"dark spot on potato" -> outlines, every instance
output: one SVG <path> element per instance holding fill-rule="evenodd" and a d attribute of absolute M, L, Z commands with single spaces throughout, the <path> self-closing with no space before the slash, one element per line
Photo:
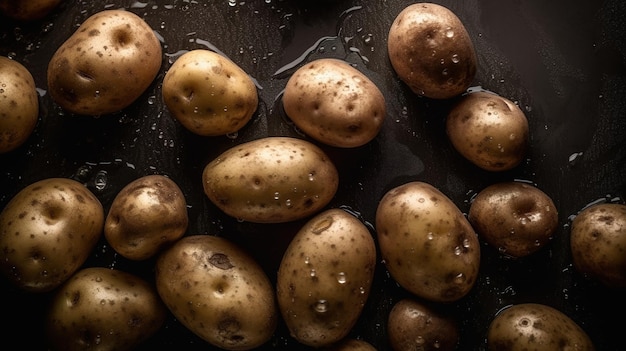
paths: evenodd
<path fill-rule="evenodd" d="M 234 267 L 230 261 L 229 257 L 227 255 L 219 253 L 214 253 L 209 259 L 209 263 L 217 268 L 224 270 L 226 270 L 230 269 Z"/>

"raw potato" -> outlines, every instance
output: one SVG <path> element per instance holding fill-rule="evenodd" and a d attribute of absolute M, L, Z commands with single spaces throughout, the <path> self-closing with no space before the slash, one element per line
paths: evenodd
<path fill-rule="evenodd" d="M 9 152 L 21 146 L 29 137 L 32 133 L 36 125 L 39 114 L 39 102 L 35 84 L 33 77 L 28 69 L 19 62 L 0 56 L 0 154 Z"/>
<path fill-rule="evenodd" d="M 202 177 L 205 193 L 212 203 L 229 215 L 240 220 L 259 223 L 278 223 L 298 220 L 318 212 L 334 197 L 338 187 L 338 172 L 331 160 L 318 146 L 304 140 L 288 137 L 266 137 L 238 145 L 226 151 L 205 166 Z"/>
<path fill-rule="evenodd" d="M 341 341 L 336 344 L 326 347 L 319 349 L 325 351 L 377 351 L 377 349 L 369 343 L 363 340 L 357 339 L 346 339 Z"/>
<path fill-rule="evenodd" d="M 302 344 L 315 347 L 329 346 L 343 339 L 351 330 L 358 318 L 369 295 L 376 263 L 376 249 L 373 238 L 365 225 L 354 216 L 341 209 L 329 209 L 310 219 L 298 232 L 287 248 L 279 267 L 277 282 L 277 295 L 280 311 L 291 335 Z"/>
<path fill-rule="evenodd" d="M 165 321 L 167 310 L 158 296 L 154 287 L 139 277 L 123 271 L 99 267 L 91 267 L 80 270 L 55 292 L 52 298 L 50 308 L 46 315 L 46 333 L 49 346 L 54 350 L 64 351 L 81 350 L 115 351 L 132 350 L 157 332 Z"/>
<path fill-rule="evenodd" d="M 468 219 L 480 238 L 484 240 L 504 254 L 513 257 L 524 257 L 537 251 L 543 247 L 550 241 L 558 226 L 558 213 L 555 205 L 548 195 L 536 187 L 530 184 L 512 181 L 493 184 L 480 191 L 471 203 Z"/>
<path fill-rule="evenodd" d="M 75 273 L 86 260 L 102 235 L 104 219 L 104 212 L 101 203 L 83 184 L 68 178 L 49 178 L 32 183 L 18 192 L 0 213 L 0 272 L 19 288 L 31 292 L 47 292 L 59 286 Z"/>
<path fill-rule="evenodd" d="M 595 350 L 592 342 L 584 330 L 565 314 L 554 308 L 546 305 L 533 303 L 523 303 L 508 307 L 498 313 L 489 325 L 487 336 L 487 345 L 488 351 L 525 351 L 529 350 L 544 351 L 564 350 L 581 351 L 591 351 Z"/>
<path fill-rule="evenodd" d="M 582 210 L 572 221 L 570 241 L 573 264 L 577 270 L 593 279 L 596 279 L 607 286 L 626 290 L 626 231 L 626 204 L 602 203 L 593 205 Z"/>
<path fill-rule="evenodd" d="M 430 98 L 439 99 L 451 98 L 461 94 L 469 88 L 475 76 L 477 69 L 477 59 L 472 41 L 464 25 L 458 17 L 446 7 L 431 3 L 416 3 L 408 6 L 399 13 L 391 25 L 388 37 L 388 52 L 391 63 L 398 76 L 416 94 Z"/>
<path fill-rule="evenodd" d="M 125 186 L 117 195 L 113 201 L 105 221 L 104 234 L 111 247 L 122 256 L 132 260 L 142 260 L 152 257 L 164 247 L 182 237 L 187 229 L 188 225 L 188 216 L 185 197 L 181 190 L 173 180 L 162 175 L 148 175 L 137 179 Z"/>
<path fill-rule="evenodd" d="M 519 165 L 526 155 L 529 142 L 529 126 L 526 116 L 518 106 L 508 99 L 487 91 L 475 91 L 463 96 L 458 104 L 449 112 L 446 122 L 446 132 L 453 146 L 461 155 L 480 168 L 490 171 L 502 171 L 509 170 Z"/>
<path fill-rule="evenodd" d="M 291 77 L 287 83 L 282 100 L 285 112 L 297 127 L 310 137 L 328 145 L 347 148 L 362 146 L 375 138 L 378 134 L 383 124 L 386 114 L 385 99 L 378 87 L 364 74 L 346 62 L 336 59 L 326 58 L 313 61 L 299 68 Z"/>
<path fill-rule="evenodd" d="M 477 278 L 480 261 L 480 247 L 477 236 L 470 224 L 458 207 L 447 196 L 431 185 L 423 182 L 413 181 L 399 186 L 388 191 L 379 202 L 376 214 L 376 227 L 381 254 L 387 268 L 393 279 L 410 292 L 425 299 L 438 302 L 452 302 L 464 297 L 472 288 Z"/>
<path fill-rule="evenodd" d="M 268 341 L 276 329 L 278 314 L 273 287 L 268 277 L 259 264 L 246 252 L 226 239 L 209 235 L 193 235 L 184 237 L 161 254 L 156 265 L 156 278 L 157 290 L 163 301 L 179 322 L 201 338 L 218 347 L 228 350 L 249 350 L 260 346 Z"/>
<path fill-rule="evenodd" d="M 21 21 L 33 21 L 41 19 L 45 17 L 60 4 L 62 0 L 0 0 L 0 13 L 8 17 Z"/>
<path fill-rule="evenodd" d="M 131 104 L 142 95 L 152 83 L 160 69 L 162 62 L 162 51 L 160 42 L 149 25 L 141 18 L 132 12 L 121 9 L 99 11 L 89 17 L 56 51 L 49 62 L 47 74 L 49 92 L 54 101 L 64 109 L 75 114 L 99 116 L 120 111 Z"/>

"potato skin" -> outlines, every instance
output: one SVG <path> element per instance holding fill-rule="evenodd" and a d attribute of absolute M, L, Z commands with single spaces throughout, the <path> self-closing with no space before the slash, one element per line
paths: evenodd
<path fill-rule="evenodd" d="M 333 345 L 326 347 L 319 348 L 320 350 L 327 351 L 378 351 L 375 347 L 366 341 L 359 339 L 344 339 Z"/>
<path fill-rule="evenodd" d="M 33 21 L 41 19 L 45 17 L 60 4 L 62 0 L 0 0 L 0 13 L 8 17 L 21 21 Z"/>
<path fill-rule="evenodd" d="M 401 11 L 393 21 L 388 34 L 388 52 L 391 63 L 398 76 L 415 94 L 435 99 L 445 99 L 454 97 L 466 91 L 470 86 L 475 76 L 477 69 L 477 60 L 473 44 L 465 27 L 459 18 L 446 7 L 432 3 L 421 2 L 409 5 Z"/>
<path fill-rule="evenodd" d="M 566 315 L 555 308 L 546 305 L 534 303 L 523 303 L 508 307 L 497 314 L 489 325 L 487 336 L 487 350 L 492 351 L 525 351 L 529 350 L 544 351 L 560 350 L 589 351 L 596 350 L 585 331 Z"/>
<path fill-rule="evenodd" d="M 66 351 L 79 350 L 117 351 L 131 350 L 157 332 L 164 323 L 167 311 L 156 292 L 155 288 L 141 278 L 123 271 L 100 267 L 89 267 L 79 271 L 55 292 L 52 298 L 50 308 L 46 315 L 46 335 L 52 350 Z"/>
<path fill-rule="evenodd" d="M 620 289 L 626 289 L 626 247 L 626 204 L 603 203 L 584 208 L 572 221 L 570 237 L 570 243 L 574 267 L 580 272 L 591 278 L 596 279 L 607 286 Z"/>
<path fill-rule="evenodd" d="M 179 322 L 201 338 L 214 345 L 227 350 L 249 350 L 264 344 L 272 336 L 277 324 L 278 310 L 276 305 L 274 289 L 266 274 L 255 260 L 240 248 L 226 239 L 209 235 L 194 235 L 183 237 L 159 256 L 156 265 L 156 280 L 157 290 L 163 301 Z"/>
<path fill-rule="evenodd" d="M 287 82 L 282 99 L 285 112 L 299 129 L 316 140 L 331 146 L 349 148 L 362 146 L 375 138 L 382 127 L 386 114 L 386 109 L 384 96 L 375 84 L 364 74 L 346 62 L 337 59 L 325 58 L 307 63 L 296 71 Z"/>
<path fill-rule="evenodd" d="M 279 267 L 277 281 L 277 294 L 279 309 L 292 336 L 301 343 L 313 347 L 328 346 L 341 340 L 349 333 L 356 322 L 369 295 L 376 263 L 376 249 L 373 238 L 365 225 L 352 215 L 341 209 L 329 209 L 311 218 L 298 232 L 292 240 L 285 252 Z"/>
<path fill-rule="evenodd" d="M 388 191 L 379 202 L 375 217 L 378 241 L 382 257 L 389 272 L 394 280 L 408 291 L 427 300 L 439 302 L 450 302 L 458 300 L 467 294 L 475 283 L 478 273 L 480 261 L 480 247 L 477 236 L 470 224 L 455 204 L 440 191 L 428 183 L 413 181 L 396 187 Z"/>
<path fill-rule="evenodd" d="M 171 113 L 187 130 L 202 136 L 218 136 L 237 132 L 248 123 L 258 106 L 258 96 L 255 84 L 247 73 L 235 63 L 222 55 L 208 50 L 197 49 L 185 53 L 176 60 L 167 72 L 163 80 L 162 95 L 165 103 Z"/>
<path fill-rule="evenodd" d="M 202 176 L 204 191 L 210 201 L 227 214 L 238 219 L 258 223 L 278 223 L 298 220 L 316 213 L 329 203 L 336 193 L 339 181 L 337 169 L 327 155 L 317 146 L 307 141 L 290 137 L 266 137 L 238 145 L 226 151 L 205 166 Z"/>
<path fill-rule="evenodd" d="M 162 65 L 162 51 L 160 42 L 149 25 L 141 18 L 132 12 L 120 9 L 100 11 L 87 18 L 83 23 L 56 51 L 49 62 L 47 74 L 49 93 L 53 100 L 64 109 L 76 114 L 97 116 L 117 112 L 133 103 L 152 83 Z"/>
<path fill-rule="evenodd" d="M 19 288 L 31 292 L 47 292 L 59 286 L 78 270 L 88 257 L 101 236 L 104 222 L 104 211 L 100 202 L 83 184 L 68 178 L 49 178 L 32 183 L 17 193 L 0 213 L 0 272 Z"/>
<path fill-rule="evenodd" d="M 126 185 L 117 195 L 113 201 L 105 221 L 104 234 L 111 247 L 122 256 L 132 260 L 144 260 L 153 256 L 165 246 L 177 240 L 183 236 L 188 226 L 188 216 L 185 197 L 178 185 L 171 179 L 162 175 L 148 175 L 139 178 Z"/>

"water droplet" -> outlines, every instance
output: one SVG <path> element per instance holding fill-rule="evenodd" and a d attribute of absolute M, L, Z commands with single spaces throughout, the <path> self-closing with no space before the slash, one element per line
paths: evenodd
<path fill-rule="evenodd" d="M 434 238 L 434 234 L 432 232 L 428 232 L 430 233 L 427 233 L 427 239 L 429 240 L 433 240 Z"/>
<path fill-rule="evenodd" d="M 274 200 L 279 200 L 280 196 L 279 192 L 275 192 L 274 195 Z"/>
<path fill-rule="evenodd" d="M 458 54 L 453 54 L 451 57 L 451 61 L 456 64 L 460 62 L 460 59 Z"/>
<path fill-rule="evenodd" d="M 458 284 L 461 284 L 465 282 L 466 281 L 466 277 L 464 273 L 458 273 L 454 278 L 454 282 Z"/>
<path fill-rule="evenodd" d="M 98 190 L 102 190 L 106 187 L 108 178 L 107 176 L 107 172 L 103 170 L 101 170 L 96 174 L 94 182 L 95 188 Z"/>
<path fill-rule="evenodd" d="M 308 180 L 310 181 L 314 181 L 315 177 L 314 178 L 314 173 L 309 173 L 308 176 Z"/>
<path fill-rule="evenodd" d="M 315 269 L 311 269 L 310 272 L 310 277 L 316 277 L 316 271 Z"/>
<path fill-rule="evenodd" d="M 305 257 L 305 259 L 304 263 L 307 265 L 311 264 L 310 263 L 310 257 L 306 256 L 308 257 Z"/>
<path fill-rule="evenodd" d="M 345 284 L 347 280 L 346 281 L 346 276 L 345 272 L 339 272 L 337 276 L 337 279 L 338 283 L 343 284 Z"/>
<path fill-rule="evenodd" d="M 416 346 L 420 347 L 424 345 L 425 344 L 425 340 L 422 336 L 418 336 L 415 338 L 415 342 Z"/>
<path fill-rule="evenodd" d="M 454 31 L 450 28 L 446 30 L 445 35 L 447 38 L 451 38 L 454 37 Z"/>
<path fill-rule="evenodd" d="M 292 203 L 291 199 L 286 199 L 285 201 L 285 205 L 287 208 L 291 208 L 292 207 Z"/>
<path fill-rule="evenodd" d="M 461 247 L 460 246 L 456 246 L 454 249 L 454 255 L 458 256 L 461 255 L 462 251 Z"/>
<path fill-rule="evenodd" d="M 470 244 L 470 240 L 466 238 L 464 239 L 463 240 L 463 244 L 462 242 L 463 247 L 467 249 L 471 246 Z"/>
<path fill-rule="evenodd" d="M 315 311 L 316 312 L 320 313 L 324 313 L 327 312 L 328 308 L 328 304 L 327 300 L 322 299 L 317 301 L 314 307 Z"/>

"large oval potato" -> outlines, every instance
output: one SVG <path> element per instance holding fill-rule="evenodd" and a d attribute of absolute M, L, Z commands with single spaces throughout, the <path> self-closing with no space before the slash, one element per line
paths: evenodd
<path fill-rule="evenodd" d="M 0 272 L 19 288 L 32 292 L 47 292 L 59 286 L 78 270 L 88 257 L 101 236 L 104 222 L 104 210 L 99 200 L 82 184 L 74 180 L 65 178 L 48 178 L 33 183 L 18 192 L 9 202 L 0 214 Z"/>
<path fill-rule="evenodd" d="M 376 249 L 374 241 L 367 227 L 354 216 L 341 209 L 329 209 L 310 219 L 298 232 L 292 240 L 285 252 L 279 267 L 277 282 L 277 295 L 279 308 L 291 335 L 301 343 L 315 347 L 328 346 L 341 340 L 350 332 L 357 320 L 369 295 L 376 263 Z"/>
<path fill-rule="evenodd" d="M 247 253 L 233 243 L 224 238 L 208 235 L 193 235 L 184 237 L 162 253 L 156 264 L 156 277 L 157 291 L 166 305 L 180 323 L 207 342 L 226 350 L 248 350 L 258 347 L 268 341 L 273 334 L 277 325 L 278 309 L 276 305 L 274 289 L 268 277 L 259 264 Z"/>
<path fill-rule="evenodd" d="M 121 9 L 100 11 L 87 18 L 77 30 L 59 47 L 50 60 L 47 73 L 49 95 L 64 109 L 72 113 L 97 116 L 119 111 L 128 106 L 141 96 L 154 80 L 162 64 L 162 51 L 160 42 L 149 25 L 141 18 L 132 12 Z"/>
<path fill-rule="evenodd" d="M 241 220 L 260 223 L 276 223 L 292 221 L 306 217 L 317 212 L 327 205 L 334 196 L 338 187 L 338 172 L 331 160 L 319 147 L 307 141 L 290 137 L 266 137 L 238 145 L 226 151 L 205 166 L 202 177 L 205 193 L 212 202 L 227 214 Z"/>
<path fill-rule="evenodd" d="M 480 247 L 477 236 L 467 219 L 455 204 L 440 191 L 431 185 L 423 182 L 413 181 L 389 190 L 380 201 L 375 215 L 378 240 L 382 257 L 389 272 L 396 282 L 413 294 L 432 301 L 443 302 L 455 301 L 466 295 L 472 288 L 478 275 L 480 260 Z"/>

